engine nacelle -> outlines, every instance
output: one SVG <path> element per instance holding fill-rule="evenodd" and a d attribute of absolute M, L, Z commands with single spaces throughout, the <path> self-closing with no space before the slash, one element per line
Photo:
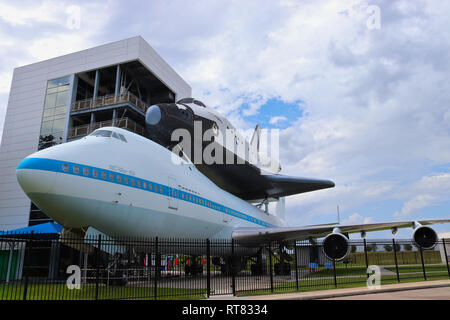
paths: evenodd
<path fill-rule="evenodd" d="M 436 233 L 432 228 L 425 226 L 419 226 L 414 230 L 413 237 L 414 242 L 421 248 L 424 249 L 433 249 L 438 241 L 438 237 Z"/>
<path fill-rule="evenodd" d="M 344 259 L 348 255 L 350 247 L 347 238 L 343 234 L 339 233 L 332 233 L 325 237 L 323 244 L 323 252 L 328 259 L 338 261 Z"/>

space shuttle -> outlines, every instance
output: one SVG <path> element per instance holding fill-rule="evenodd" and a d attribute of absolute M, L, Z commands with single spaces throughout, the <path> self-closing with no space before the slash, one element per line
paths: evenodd
<path fill-rule="evenodd" d="M 285 198 L 292 195 L 334 187 L 334 181 L 290 176 L 280 174 L 281 167 L 276 158 L 270 158 L 260 167 L 259 147 L 261 129 L 257 126 L 250 143 L 239 133 L 228 120 L 213 109 L 193 98 L 186 98 L 175 103 L 154 105 L 149 107 L 146 113 L 146 126 L 148 138 L 118 127 L 103 127 L 80 139 L 44 149 L 30 155 L 21 161 L 16 170 L 18 183 L 34 204 L 64 227 L 64 232 L 82 237 L 100 234 L 110 239 L 119 241 L 121 237 L 219 239 L 233 239 L 250 247 L 256 248 L 271 241 L 284 243 L 288 241 L 323 238 L 323 252 L 329 259 L 340 260 L 349 254 L 349 233 L 359 233 L 363 236 L 370 231 L 390 230 L 394 233 L 400 228 L 412 228 L 414 242 L 423 249 L 433 248 L 438 239 L 436 232 L 427 225 L 439 223 L 449 223 L 450 219 L 388 222 L 364 224 L 348 224 L 334 223 L 304 226 L 292 226 L 285 220 Z M 215 161 L 198 161 L 195 154 L 205 155 L 209 151 Z M 195 254 L 195 248 L 183 247 L 187 254 Z M 275 202 L 275 211 L 268 210 L 268 202 Z"/>
<path fill-rule="evenodd" d="M 258 124 L 249 143 L 226 118 L 212 108 L 200 101 L 192 98 L 186 98 L 174 103 L 168 103 L 153 105 L 146 112 L 146 128 L 151 140 L 177 152 L 182 151 L 196 165 L 197 169 L 222 189 L 244 200 L 253 202 L 264 201 L 277 201 L 279 198 L 301 193 L 334 187 L 334 182 L 327 180 L 323 180 L 289 176 L 279 174 L 281 166 L 276 156 L 260 152 L 261 136 L 261 128 Z M 212 163 L 207 163 L 203 158 L 204 154 L 208 149 L 221 156 Z M 189 142 L 184 136 L 180 144 L 177 136 L 173 133 L 181 129 L 186 131 Z M 278 141 L 271 141 L 273 145 Z"/>

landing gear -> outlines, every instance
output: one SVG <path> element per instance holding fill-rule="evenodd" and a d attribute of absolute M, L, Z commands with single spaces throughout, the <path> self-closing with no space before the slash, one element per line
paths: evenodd
<path fill-rule="evenodd" d="M 252 277 L 253 276 L 260 276 L 266 274 L 266 260 L 264 256 L 263 258 L 262 249 L 256 256 L 256 261 L 254 261 L 253 265 L 252 263 L 250 269 Z"/>
<path fill-rule="evenodd" d="M 274 264 L 274 271 L 275 275 L 281 275 L 283 276 L 290 275 L 291 271 L 291 269 L 290 262 L 291 262 L 293 258 L 286 252 L 284 246 L 280 245 L 279 248 L 279 254 L 278 258 L 279 262 Z"/>
<path fill-rule="evenodd" d="M 236 274 L 240 272 L 244 263 L 240 257 L 235 257 L 233 258 L 229 256 L 227 257 L 213 257 L 212 260 L 212 264 L 219 268 L 220 268 L 221 274 L 229 276 L 229 275 Z"/>
<path fill-rule="evenodd" d="M 115 253 L 108 262 L 105 272 L 106 273 L 102 276 L 102 280 L 106 285 L 126 286 L 128 282 L 128 274 L 127 269 L 130 267 L 128 261 L 123 259 L 123 255 L 119 253 Z"/>
<path fill-rule="evenodd" d="M 185 266 L 185 275 L 190 275 L 196 277 L 194 276 L 201 275 L 203 272 L 203 265 L 198 263 L 198 259 L 195 255 L 187 260 L 187 262 Z"/>

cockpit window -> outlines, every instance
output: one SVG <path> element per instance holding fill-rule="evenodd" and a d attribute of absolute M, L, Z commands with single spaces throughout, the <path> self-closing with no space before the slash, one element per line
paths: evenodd
<path fill-rule="evenodd" d="M 104 137 L 112 137 L 116 139 L 120 140 L 124 142 L 127 142 L 126 138 L 121 134 L 117 133 L 113 131 L 107 130 L 96 130 L 90 134 L 91 136 Z"/>
<path fill-rule="evenodd" d="M 206 106 L 200 101 L 193 98 L 184 98 L 180 100 L 176 103 L 182 104 L 186 104 L 193 103 L 199 106 L 207 108 L 206 107 Z"/>
<path fill-rule="evenodd" d="M 125 142 L 127 142 L 126 138 L 121 134 L 119 134 L 120 139 Z"/>
<path fill-rule="evenodd" d="M 111 137 L 112 133 L 112 131 L 106 130 L 98 130 L 91 133 L 92 136 L 107 137 Z"/>

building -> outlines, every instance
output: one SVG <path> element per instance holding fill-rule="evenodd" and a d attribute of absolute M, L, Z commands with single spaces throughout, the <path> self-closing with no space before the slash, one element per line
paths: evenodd
<path fill-rule="evenodd" d="M 52 221 L 32 203 L 21 189 L 16 179 L 15 170 L 20 161 L 37 150 L 83 137 L 99 127 L 108 126 L 118 126 L 145 136 L 145 112 L 150 105 L 161 102 L 173 102 L 191 95 L 191 88 L 142 38 L 138 36 L 47 60 L 18 68 L 14 70 L 0 149 L 0 229 L 5 231 L 45 222 Z"/>

